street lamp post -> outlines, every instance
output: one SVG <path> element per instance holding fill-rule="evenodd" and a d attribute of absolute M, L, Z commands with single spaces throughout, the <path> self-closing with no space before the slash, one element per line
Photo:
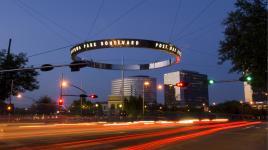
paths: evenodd
<path fill-rule="evenodd" d="M 11 104 L 13 92 L 13 83 L 14 85 L 13 80 L 11 80 L 11 86 L 10 93 L 9 104 Z"/>
<path fill-rule="evenodd" d="M 63 95 L 64 97 L 62 90 L 63 87 L 71 86 L 79 90 L 85 94 L 87 94 L 87 92 L 81 88 L 68 82 L 64 80 L 63 81 L 63 76 L 61 82 L 60 86 L 61 90 L 60 94 L 60 98 L 62 98 Z M 82 97 L 80 97 L 80 114 L 82 117 L 82 110 L 83 112 L 82 107 L 83 103 L 82 102 Z"/>
<path fill-rule="evenodd" d="M 143 102 L 142 108 L 143 106 L 142 110 L 143 114 L 144 117 L 145 102 L 145 89 L 148 85 L 149 86 L 150 83 L 147 81 L 146 80 L 143 84 L 143 101 L 142 104 Z"/>

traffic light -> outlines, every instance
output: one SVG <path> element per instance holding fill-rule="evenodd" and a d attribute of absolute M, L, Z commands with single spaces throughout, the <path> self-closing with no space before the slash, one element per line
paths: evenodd
<path fill-rule="evenodd" d="M 246 75 L 241 77 L 240 76 L 239 80 L 244 82 L 248 82 L 248 83 L 252 81 L 253 79 L 251 75 Z"/>
<path fill-rule="evenodd" d="M 85 94 L 80 94 L 80 98 L 84 98 L 89 97 Z"/>
<path fill-rule="evenodd" d="M 43 65 L 42 65 L 40 70 L 43 71 L 51 71 L 54 67 L 50 64 L 45 64 Z"/>
<path fill-rule="evenodd" d="M 87 66 L 87 62 L 85 61 L 74 61 L 70 64 L 71 72 L 80 71 L 80 68 L 86 67 Z"/>
<path fill-rule="evenodd" d="M 9 113 L 13 111 L 14 109 L 14 104 L 7 104 L 6 109 L 8 113 L 9 111 Z"/>
<path fill-rule="evenodd" d="M 251 80 L 252 82 L 252 77 L 251 76 L 247 76 L 246 79 L 246 81 L 250 82 Z"/>
<path fill-rule="evenodd" d="M 58 105 L 61 106 L 63 105 L 64 101 L 61 97 L 58 102 Z"/>
<path fill-rule="evenodd" d="M 175 84 L 177 85 L 175 86 L 180 87 L 184 87 L 188 86 L 188 83 L 183 81 L 181 81 Z"/>
<path fill-rule="evenodd" d="M 215 80 L 210 79 L 209 81 L 208 79 L 208 84 L 211 85 L 215 83 Z"/>
<path fill-rule="evenodd" d="M 94 94 L 90 95 L 89 97 L 93 99 L 98 98 L 98 96 Z"/>

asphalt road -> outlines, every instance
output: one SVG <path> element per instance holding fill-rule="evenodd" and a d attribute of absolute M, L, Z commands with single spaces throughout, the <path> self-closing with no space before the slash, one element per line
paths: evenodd
<path fill-rule="evenodd" d="M 160 121 L 161 122 L 145 122 L 123 123 L 109 123 L 101 122 L 87 123 L 65 124 L 0 124 L 0 150 L 13 149 L 24 150 L 33 149 L 37 150 L 44 149 L 50 150 L 57 149 L 102 149 L 106 150 L 113 149 L 134 149 L 138 150 L 143 149 L 155 149 L 174 150 L 178 149 L 197 150 L 203 150 L 201 149 L 212 150 L 263 150 L 267 150 L 267 134 L 268 130 L 267 123 L 253 122 L 220 122 L 216 123 L 212 122 L 184 123 Z"/>

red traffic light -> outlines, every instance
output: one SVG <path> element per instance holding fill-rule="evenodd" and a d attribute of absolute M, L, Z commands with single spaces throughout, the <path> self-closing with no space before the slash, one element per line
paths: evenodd
<path fill-rule="evenodd" d="M 61 97 L 58 102 L 59 105 L 62 106 L 64 102 L 64 101 Z"/>
<path fill-rule="evenodd" d="M 98 98 L 98 96 L 94 94 L 90 95 L 89 97 L 93 99 Z"/>
<path fill-rule="evenodd" d="M 184 87 L 188 86 L 188 83 L 183 81 L 181 81 L 175 84 L 177 85 L 175 86 L 180 87 Z"/>

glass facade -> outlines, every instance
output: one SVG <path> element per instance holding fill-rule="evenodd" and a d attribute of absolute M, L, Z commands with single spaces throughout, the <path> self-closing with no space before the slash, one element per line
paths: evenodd
<path fill-rule="evenodd" d="M 201 107 L 204 102 L 207 106 L 209 102 L 208 91 L 207 75 L 201 74 L 197 72 L 184 70 L 168 73 L 164 75 L 165 93 L 165 104 L 168 106 L 173 106 L 175 105 L 184 106 Z M 188 83 L 188 87 L 183 87 L 169 86 L 170 84 L 175 85 L 178 81 L 183 81 Z"/>
<path fill-rule="evenodd" d="M 145 103 L 148 104 L 156 104 L 157 95 L 156 92 L 156 79 L 148 76 L 132 76 L 130 77 L 125 77 L 124 80 L 124 84 L 123 91 L 124 97 L 134 96 L 135 97 L 143 97 L 143 89 L 144 91 L 144 95 Z M 122 79 L 117 79 L 112 81 L 111 94 L 111 96 L 121 96 L 121 93 Z M 145 81 L 149 83 L 149 85 L 144 85 Z"/>

